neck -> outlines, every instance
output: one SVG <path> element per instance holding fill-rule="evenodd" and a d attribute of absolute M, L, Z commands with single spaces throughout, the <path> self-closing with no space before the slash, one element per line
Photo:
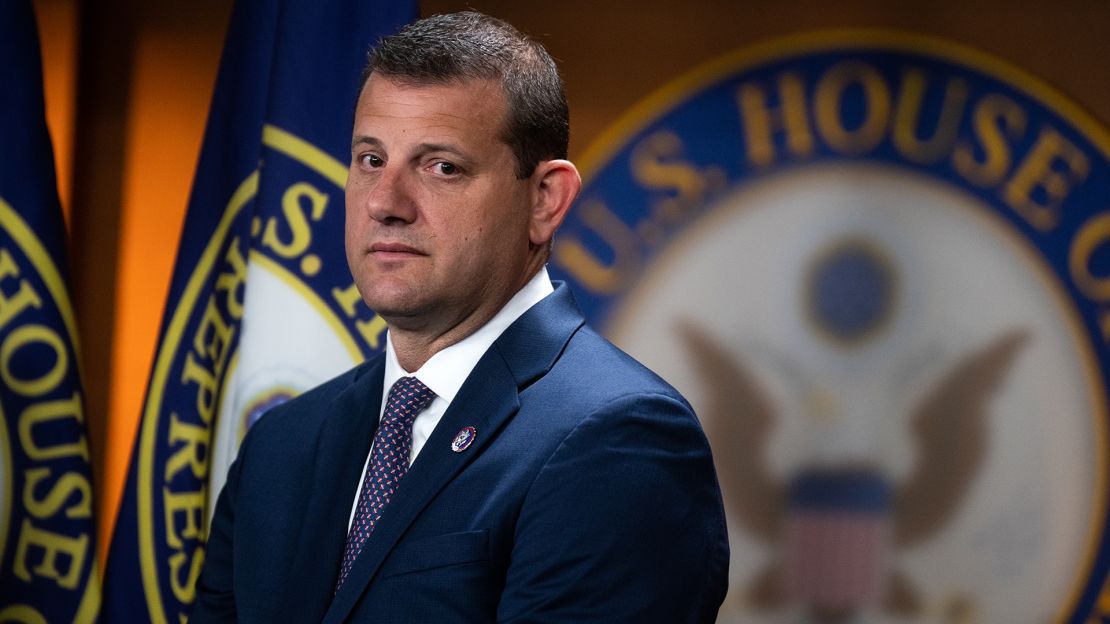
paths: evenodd
<path fill-rule="evenodd" d="M 414 330 L 405 329 L 399 326 L 390 325 L 389 330 L 392 343 L 398 362 L 406 372 L 411 373 L 419 369 L 436 353 L 461 341 L 476 331 L 492 318 L 501 307 L 499 306 L 491 311 L 483 311 L 481 315 L 477 311 L 459 323 L 440 333 L 435 333 L 418 329 Z"/>
<path fill-rule="evenodd" d="M 458 319 L 414 321 L 414 319 L 386 319 L 392 343 L 398 362 L 405 371 L 411 373 L 419 369 L 436 353 L 465 339 L 490 321 L 528 281 L 532 279 L 542 266 L 544 258 L 540 258 L 511 290 L 479 300 L 475 307 Z"/>

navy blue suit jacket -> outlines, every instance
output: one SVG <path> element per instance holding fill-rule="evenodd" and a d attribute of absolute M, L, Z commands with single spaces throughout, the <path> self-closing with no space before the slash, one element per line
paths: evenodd
<path fill-rule="evenodd" d="M 585 326 L 568 290 L 562 286 L 515 321 L 482 357 L 405 476 L 341 590 L 333 596 L 354 495 L 378 420 L 383 384 L 383 357 L 378 357 L 268 413 L 248 433 L 217 504 L 192 621 L 433 623 L 448 622 L 712 622 L 727 590 L 728 543 L 720 495 L 707 441 L 690 406 L 673 388 Z M 477 439 L 463 452 L 452 452 L 451 441 L 467 425 L 476 428 Z"/>

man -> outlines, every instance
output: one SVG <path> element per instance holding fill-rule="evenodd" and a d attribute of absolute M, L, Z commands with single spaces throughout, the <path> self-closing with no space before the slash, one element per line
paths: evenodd
<path fill-rule="evenodd" d="M 270 412 L 250 431 L 228 476 L 213 520 L 193 621 L 310 622 L 712 622 L 726 590 L 728 550 L 722 507 L 708 445 L 689 405 L 675 390 L 587 328 L 565 285 L 552 286 L 544 267 L 553 235 L 580 188 L 579 174 L 567 157 L 568 113 L 557 69 L 543 48 L 500 21 L 473 12 L 425 19 L 382 41 L 370 58 L 355 114 L 347 197 L 346 248 L 350 267 L 365 300 L 389 325 L 386 353 Z"/>

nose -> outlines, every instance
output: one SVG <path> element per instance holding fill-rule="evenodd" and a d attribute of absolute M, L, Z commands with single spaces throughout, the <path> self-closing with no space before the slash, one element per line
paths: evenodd
<path fill-rule="evenodd" d="M 362 202 L 365 210 L 370 218 L 384 224 L 391 225 L 412 223 L 416 219 L 418 212 L 414 196 L 411 192 L 410 182 L 403 167 L 391 167 L 387 165 L 376 171 L 374 177 L 364 181 Z"/>

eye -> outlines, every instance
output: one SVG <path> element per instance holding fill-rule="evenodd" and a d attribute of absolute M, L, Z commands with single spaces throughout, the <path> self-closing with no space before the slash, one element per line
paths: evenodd
<path fill-rule="evenodd" d="M 437 173 L 448 176 L 457 174 L 459 171 L 458 167 L 452 163 L 444 161 L 434 163 L 433 168 Z"/>
<path fill-rule="evenodd" d="M 375 154 L 364 154 L 359 157 L 359 162 L 363 167 L 372 168 L 377 168 L 384 165 L 384 160 L 379 156 Z"/>

